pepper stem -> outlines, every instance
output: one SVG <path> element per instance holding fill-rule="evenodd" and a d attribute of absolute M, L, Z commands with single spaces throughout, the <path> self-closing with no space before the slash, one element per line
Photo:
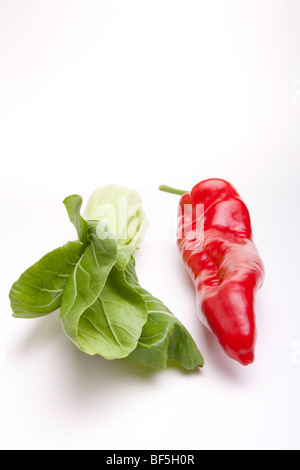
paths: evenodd
<path fill-rule="evenodd" d="M 189 192 L 189 191 L 178 189 L 165 185 L 160 185 L 159 188 L 159 190 L 170 193 L 178 195 L 183 195 Z"/>

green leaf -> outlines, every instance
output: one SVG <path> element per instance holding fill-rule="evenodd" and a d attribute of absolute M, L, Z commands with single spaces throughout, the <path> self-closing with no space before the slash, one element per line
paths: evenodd
<path fill-rule="evenodd" d="M 162 302 L 153 296 L 139 285 L 134 266 L 134 260 L 132 257 L 127 268 L 127 275 L 131 278 L 136 290 L 142 295 L 146 304 L 148 312 L 147 322 L 144 326 L 136 348 L 128 357 L 130 361 L 162 370 L 166 368 L 170 359 L 178 362 L 186 369 L 194 369 L 196 366 L 203 367 L 204 361 L 200 352 L 189 332 Z"/>
<path fill-rule="evenodd" d="M 157 369 L 161 370 L 166 369 L 169 360 L 173 360 L 178 362 L 186 369 L 194 369 L 196 366 L 203 367 L 204 361 L 202 356 L 190 334 L 184 326 L 172 315 L 163 310 L 157 311 L 148 309 L 148 318 L 138 342 L 137 347 L 127 358 L 131 361 Z"/>
<path fill-rule="evenodd" d="M 117 253 L 117 248 L 116 241 L 100 222 L 97 225 L 97 235 L 95 226 L 90 226 L 88 236 L 88 244 L 84 252 L 75 267 L 64 288 L 61 305 L 61 318 L 64 329 L 67 335 L 76 343 L 78 336 L 78 325 L 80 318 L 84 311 L 92 305 L 96 300 L 104 286 L 107 280 L 108 275 L 116 261 Z"/>
<path fill-rule="evenodd" d="M 113 267 L 108 277 L 107 281 L 95 303 L 85 310 L 81 316 L 78 326 L 78 335 L 76 343 L 82 350 L 91 355 L 98 354 L 107 359 L 112 359 L 123 358 L 136 348 L 143 327 L 147 319 L 147 310 L 143 298 L 126 278 L 123 271 Z"/>
<path fill-rule="evenodd" d="M 61 317 L 63 326 L 66 333 L 81 350 L 91 355 L 98 354 L 108 359 L 124 358 L 136 348 L 143 327 L 147 319 L 147 309 L 142 295 L 138 293 L 133 282 L 124 269 L 117 269 L 117 249 L 116 240 L 111 238 L 111 234 L 101 222 L 88 222 L 89 230 L 89 244 L 74 270 L 65 287 L 61 308 Z"/>
<path fill-rule="evenodd" d="M 52 251 L 44 256 L 36 263 L 25 271 L 13 285 L 10 291 L 9 296 L 14 317 L 23 318 L 34 318 L 42 316 L 52 312 L 60 307 L 63 290 L 68 279 L 83 252 L 83 244 L 79 241 L 74 241 L 66 244 Z"/>
<path fill-rule="evenodd" d="M 79 195 L 72 195 L 65 198 L 63 202 L 67 210 L 69 218 L 72 223 L 76 229 L 79 238 L 84 244 L 87 240 L 87 236 L 88 226 L 86 220 L 81 217 L 80 211 L 82 204 L 82 197 Z"/>

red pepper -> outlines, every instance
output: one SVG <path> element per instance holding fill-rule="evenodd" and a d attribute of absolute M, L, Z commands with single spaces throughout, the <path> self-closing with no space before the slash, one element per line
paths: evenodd
<path fill-rule="evenodd" d="M 160 186 L 161 190 L 181 195 L 178 213 L 177 243 L 185 266 L 195 285 L 196 289 L 197 311 L 201 319 L 217 338 L 227 355 L 245 365 L 253 363 L 256 337 L 256 332 L 254 306 L 254 297 L 257 290 L 261 287 L 264 277 L 264 266 L 252 238 L 252 229 L 248 209 L 233 186 L 229 183 L 221 179 L 208 179 L 196 184 L 190 192 L 179 190 L 165 186 Z"/>

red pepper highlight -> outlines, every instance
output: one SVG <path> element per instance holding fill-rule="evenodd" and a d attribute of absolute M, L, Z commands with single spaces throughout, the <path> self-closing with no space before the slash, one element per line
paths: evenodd
<path fill-rule="evenodd" d="M 197 311 L 200 318 L 216 337 L 227 355 L 243 365 L 247 365 L 253 362 L 256 338 L 256 331 L 254 305 L 255 292 L 261 287 L 264 279 L 264 266 L 253 240 L 250 216 L 247 208 L 235 188 L 227 181 L 220 179 L 207 179 L 195 185 L 190 192 L 179 190 L 165 186 L 160 186 L 160 190 L 181 195 L 178 211 L 177 244 L 185 266 L 195 285 L 196 291 Z"/>

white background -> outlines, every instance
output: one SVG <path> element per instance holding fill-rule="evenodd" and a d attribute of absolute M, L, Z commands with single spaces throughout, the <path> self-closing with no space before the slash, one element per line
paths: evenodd
<path fill-rule="evenodd" d="M 4 449 L 286 449 L 300 448 L 300 399 L 299 224 L 300 24 L 300 3 L 294 0 L 187 0 L 0 0 L 0 98 L 1 284 L 0 447 Z M 204 370 L 187 373 L 174 366 L 163 372 L 152 372 L 131 364 L 83 355 L 63 334 L 58 313 L 36 320 L 12 319 L 8 296 L 10 286 L 26 268 L 50 250 L 76 237 L 61 201 L 69 194 L 80 193 L 85 202 L 95 187 L 113 182 L 139 190 L 149 219 L 149 233 L 136 256 L 138 276 L 142 285 L 165 303 L 190 331 L 206 360 Z M 174 240 L 178 197 L 158 192 L 159 183 L 189 189 L 200 180 L 216 176 L 233 182 L 250 209 L 255 241 L 266 266 L 266 280 L 256 299 L 258 337 L 255 364 L 245 368 L 227 358 L 196 317 L 193 288 L 185 272 Z"/>

